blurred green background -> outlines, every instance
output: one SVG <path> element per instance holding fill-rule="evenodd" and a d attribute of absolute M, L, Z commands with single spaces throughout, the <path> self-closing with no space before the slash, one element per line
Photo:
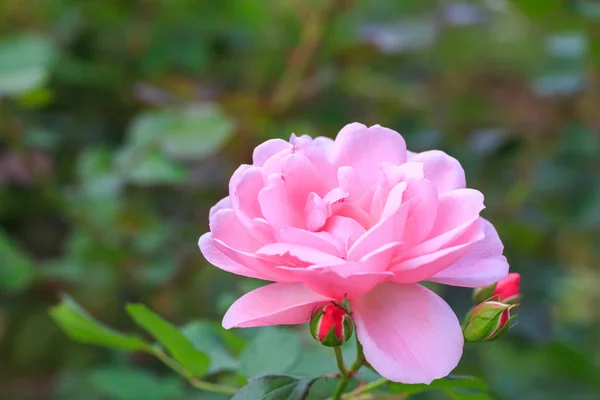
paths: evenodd
<path fill-rule="evenodd" d="M 208 395 L 194 393 L 151 358 L 115 352 L 72 342 L 46 314 L 62 292 L 69 293 L 98 319 L 121 330 L 135 329 L 122 308 L 126 302 L 143 302 L 177 325 L 199 319 L 218 321 L 234 299 L 258 284 L 208 266 L 196 246 L 197 238 L 207 230 L 208 208 L 226 194 L 229 176 L 239 164 L 250 162 L 253 147 L 266 139 L 299 134 L 334 136 L 344 124 L 355 121 L 391 127 L 404 135 L 410 150 L 442 149 L 460 160 L 467 171 L 468 184 L 487 195 L 484 216 L 496 224 L 513 271 L 522 273 L 523 301 L 516 326 L 501 341 L 467 346 L 458 372 L 484 377 L 497 399 L 600 399 L 600 127 L 600 1 L 585 0 L 500 0 L 478 1 L 432 0 L 1 0 L 0 11 L 0 399 L 147 399 L 140 391 L 124 396 L 107 389 L 124 370 L 133 375 L 138 389 L 151 387 L 157 399 L 211 399 Z M 469 289 L 439 287 L 460 317 L 471 306 Z"/>

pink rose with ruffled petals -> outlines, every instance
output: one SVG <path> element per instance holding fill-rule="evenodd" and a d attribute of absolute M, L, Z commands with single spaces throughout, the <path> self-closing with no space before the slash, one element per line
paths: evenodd
<path fill-rule="evenodd" d="M 462 354 L 463 337 L 457 317 L 445 301 L 418 282 L 427 281 L 473 288 L 492 284 L 508 274 L 508 263 L 502 254 L 503 246 L 493 226 L 479 215 L 483 208 L 483 195 L 477 190 L 465 188 L 465 174 L 459 162 L 441 151 L 409 152 L 401 135 L 390 129 L 353 123 L 344 127 L 334 139 L 292 135 L 290 142 L 273 138 L 254 149 L 253 165 L 242 165 L 231 177 L 228 195 L 210 210 L 210 232 L 200 237 L 199 246 L 206 259 L 217 267 L 236 274 L 275 282 L 244 295 L 231 306 L 223 320 L 224 328 L 304 323 L 309 321 L 312 309 L 334 302 L 349 299 L 358 338 L 363 346 L 366 359 L 384 378 L 405 383 L 427 383 L 445 376 L 455 368 Z"/>

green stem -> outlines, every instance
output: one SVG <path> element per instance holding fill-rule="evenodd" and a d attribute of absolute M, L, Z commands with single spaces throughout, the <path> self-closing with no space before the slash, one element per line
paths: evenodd
<path fill-rule="evenodd" d="M 337 386 L 334 393 L 331 398 L 331 400 L 340 400 L 350 381 L 355 374 L 363 365 L 365 360 L 362 347 L 360 343 L 357 338 L 356 342 L 357 346 L 357 355 L 355 360 L 347 372 L 342 374 L 342 377 Z M 341 355 L 341 348 L 340 353 Z"/>
<path fill-rule="evenodd" d="M 348 398 L 348 399 L 352 399 L 363 394 L 380 387 L 388 383 L 388 380 L 384 378 L 377 380 L 370 383 L 361 387 L 360 387 L 344 396 Z"/>
<path fill-rule="evenodd" d="M 348 371 L 345 365 L 343 357 L 341 345 L 336 347 L 334 347 L 334 351 L 338 368 L 340 371 L 343 378 L 347 378 L 348 376 Z"/>
<path fill-rule="evenodd" d="M 155 348 L 150 351 L 154 355 L 166 365 L 180 375 L 186 378 L 191 386 L 200 390 L 229 395 L 234 395 L 238 389 L 234 387 L 211 383 L 195 378 L 191 373 L 161 350 Z"/>

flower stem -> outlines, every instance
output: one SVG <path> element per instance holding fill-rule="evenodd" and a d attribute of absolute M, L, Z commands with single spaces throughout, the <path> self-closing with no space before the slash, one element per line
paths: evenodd
<path fill-rule="evenodd" d="M 350 369 L 342 373 L 342 377 L 337 386 L 331 400 L 340 400 L 342 396 L 350 381 L 355 374 L 361 367 L 365 361 L 362 346 L 357 338 L 356 342 L 357 346 L 357 355 L 355 360 L 351 366 Z M 339 350 L 341 356 L 341 347 Z M 337 357 L 337 351 L 336 353 L 336 359 Z M 343 365 L 343 359 L 342 362 Z M 339 367 L 339 361 L 338 364 Z"/>
<path fill-rule="evenodd" d="M 370 383 L 361 387 L 360 387 L 344 396 L 344 398 L 353 399 L 356 397 L 375 389 L 380 387 L 388 383 L 388 380 L 384 378 L 377 380 Z"/>
<path fill-rule="evenodd" d="M 154 349 L 150 352 L 154 355 L 166 365 L 180 375 L 186 378 L 191 386 L 200 390 L 229 395 L 234 395 L 238 389 L 234 387 L 207 382 L 196 378 L 191 373 L 161 350 L 159 349 Z"/>
<path fill-rule="evenodd" d="M 341 374 L 344 379 L 348 377 L 348 371 L 345 365 L 343 357 L 341 346 L 336 346 L 338 347 L 334 347 L 334 351 L 338 368 L 340 370 Z"/>

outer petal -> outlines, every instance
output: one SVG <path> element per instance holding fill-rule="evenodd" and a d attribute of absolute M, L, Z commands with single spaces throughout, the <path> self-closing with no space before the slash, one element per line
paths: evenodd
<path fill-rule="evenodd" d="M 332 164 L 339 166 L 352 166 L 356 170 L 366 173 L 378 168 L 382 161 L 386 161 L 394 165 L 398 165 L 406 162 L 406 145 L 402 136 L 398 133 L 390 129 L 375 125 L 368 128 L 361 124 L 354 123 L 346 126 L 339 132 L 335 140 L 335 147 L 332 156 Z"/>
<path fill-rule="evenodd" d="M 427 254 L 404 260 L 399 263 L 393 263 L 390 270 L 397 273 L 393 281 L 397 283 L 415 283 L 420 281 L 429 279 L 436 274 L 444 269 L 448 268 L 467 254 L 475 242 L 482 240 L 484 237 L 483 224 L 480 220 L 476 220 L 459 238 L 454 241 L 450 247 L 445 247 L 440 250 Z"/>
<path fill-rule="evenodd" d="M 264 165 L 267 160 L 272 156 L 282 151 L 287 150 L 291 150 L 294 146 L 289 142 L 278 138 L 276 139 L 271 139 L 259 145 L 254 149 L 253 154 L 253 164 L 259 166 Z"/>
<path fill-rule="evenodd" d="M 210 221 L 210 228 L 214 238 L 237 250 L 244 251 L 253 252 L 262 246 L 262 243 L 253 236 L 249 234 L 246 228 L 237 217 L 233 209 L 222 209 L 213 214 Z"/>
<path fill-rule="evenodd" d="M 469 287 L 480 287 L 489 285 L 503 278 L 508 274 L 509 266 L 506 259 L 502 254 L 503 250 L 503 245 L 495 229 L 491 223 L 481 218 L 484 223 L 484 233 L 485 237 L 481 240 L 474 243 L 468 253 L 451 266 L 433 276 L 430 281 L 456 286 Z"/>
<path fill-rule="evenodd" d="M 230 185 L 231 206 L 243 215 L 242 221 L 263 216 L 257 198 L 258 194 L 264 187 L 261 168 L 257 167 L 251 166 L 242 170 L 241 168 L 234 173 L 235 179 L 232 177 Z"/>
<path fill-rule="evenodd" d="M 209 232 L 201 236 L 198 243 L 201 252 L 208 262 L 225 271 L 240 275 L 259 279 L 268 280 L 268 277 L 262 274 L 247 268 L 238 263 L 224 254 L 217 248 L 215 246 L 211 233 Z"/>
<path fill-rule="evenodd" d="M 232 208 L 232 206 L 229 195 L 227 196 L 222 199 L 216 203 L 213 207 L 210 208 L 209 214 L 209 218 L 213 218 L 212 217 L 216 212 L 221 210 L 222 209 L 228 209 Z"/>
<path fill-rule="evenodd" d="M 405 259 L 412 258 L 439 250 L 451 243 L 455 245 L 454 241 L 471 228 L 473 224 L 478 223 L 480 211 L 484 208 L 483 201 L 483 195 L 478 191 L 471 189 L 460 189 L 444 193 L 439 199 L 439 204 L 434 225 L 427 239 L 414 247 L 408 252 L 401 256 Z"/>
<path fill-rule="evenodd" d="M 415 161 L 424 163 L 424 171 L 425 177 L 433 182 L 436 186 L 440 194 L 453 189 L 465 188 L 466 184 L 464 171 L 459 161 L 445 153 L 438 150 L 432 150 L 419 153 L 409 153 L 408 157 L 409 161 Z"/>
<path fill-rule="evenodd" d="M 257 289 L 241 297 L 232 305 L 224 316 L 222 324 L 225 329 L 236 327 L 250 327 L 274 325 L 299 324 L 309 321 L 312 310 L 316 307 L 329 303 L 331 299 L 315 293 L 300 283 L 274 283 Z"/>
<path fill-rule="evenodd" d="M 448 375 L 457 365 L 462 354 L 463 338 L 459 322 L 451 308 L 439 296 L 419 284 L 401 285 L 390 283 L 383 283 L 367 294 L 352 303 L 353 318 L 356 325 L 357 336 L 363 347 L 366 359 L 382 376 L 392 381 L 407 383 L 429 383 L 434 380 Z"/>

